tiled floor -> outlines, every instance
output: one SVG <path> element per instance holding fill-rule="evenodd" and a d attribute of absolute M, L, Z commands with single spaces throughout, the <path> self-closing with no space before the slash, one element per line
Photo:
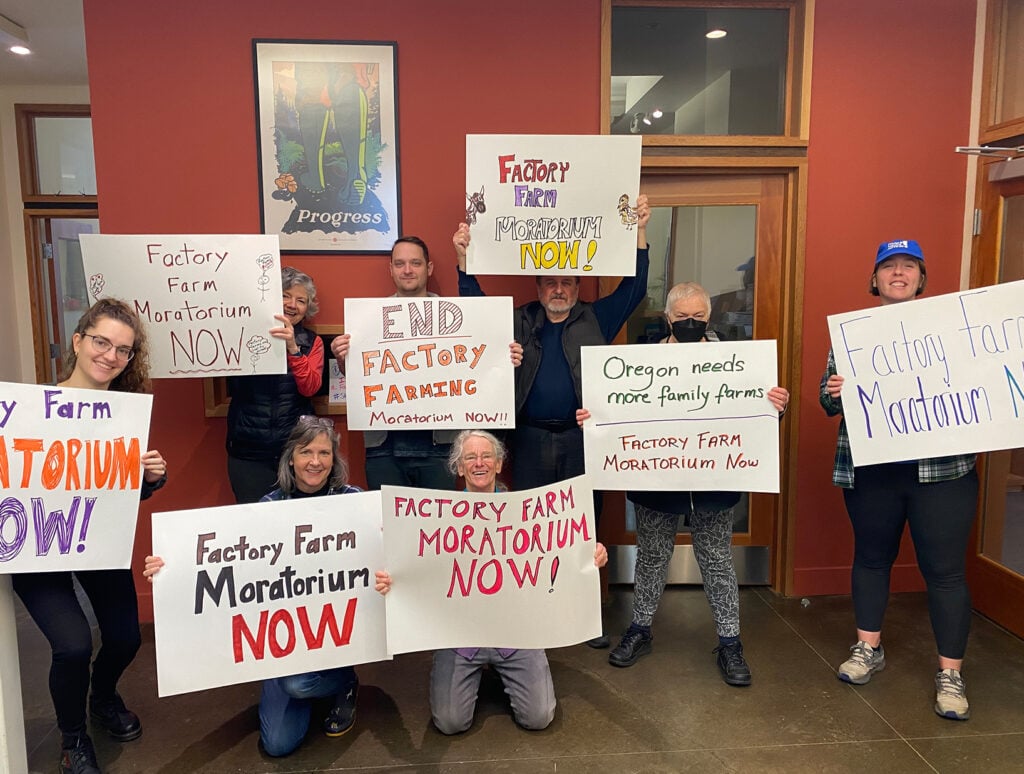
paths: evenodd
<path fill-rule="evenodd" d="M 361 688 L 356 726 L 346 737 L 332 740 L 313 732 L 295 755 L 274 761 L 257 752 L 256 713 L 259 686 L 252 684 L 157 700 L 151 626 L 144 629 L 144 648 L 121 683 L 126 702 L 143 718 L 145 733 L 140 740 L 121 746 L 93 733 L 104 772 L 186 773 L 351 771 L 436 772 L 821 772 L 1024 772 L 1024 642 L 976 616 L 964 673 L 972 705 L 972 720 L 960 724 L 933 714 L 934 649 L 923 594 L 893 596 L 885 634 L 887 668 L 864 687 L 852 687 L 835 679 L 833 666 L 844 659 L 853 632 L 850 602 L 846 597 L 813 598 L 807 607 L 759 588 L 741 591 L 744 642 L 755 680 L 750 688 L 730 688 L 720 680 L 711 651 L 716 641 L 703 591 L 691 587 L 668 590 L 656 621 L 654 652 L 627 670 L 609 667 L 606 653 L 581 646 L 548 651 L 559 705 L 554 723 L 544 732 L 526 732 L 513 725 L 498 679 L 484 681 L 474 726 L 459 737 L 444 737 L 431 727 L 427 699 L 430 654 L 412 654 L 359 669 Z M 46 685 L 49 649 L 22 609 L 18 613 L 30 770 L 54 772 L 59 744 Z M 631 589 L 622 586 L 604 615 L 609 633 L 618 633 L 628 621 Z"/>

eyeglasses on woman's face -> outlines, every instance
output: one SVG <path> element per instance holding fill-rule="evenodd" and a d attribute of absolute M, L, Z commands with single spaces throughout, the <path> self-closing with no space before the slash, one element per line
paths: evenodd
<path fill-rule="evenodd" d="M 136 354 L 133 348 L 126 346 L 120 346 L 114 347 L 113 343 L 108 339 L 102 336 L 93 334 L 83 333 L 81 336 L 91 339 L 93 349 L 99 354 L 105 354 L 113 348 L 117 359 L 126 362 L 131 361 Z"/>

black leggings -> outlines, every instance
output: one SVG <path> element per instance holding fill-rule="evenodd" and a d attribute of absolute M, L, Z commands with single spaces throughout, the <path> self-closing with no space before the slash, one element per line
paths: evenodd
<path fill-rule="evenodd" d="M 50 643 L 52 654 L 49 685 L 60 731 L 72 734 L 84 728 L 86 720 L 86 701 L 90 685 L 90 664 L 93 648 L 91 627 L 75 593 L 71 572 L 17 574 L 13 576 L 13 587 L 34 620 Z M 74 572 L 92 605 L 101 632 L 102 646 L 92 665 L 92 691 L 94 697 L 104 699 L 114 696 L 118 680 L 133 659 L 141 644 L 134 579 L 129 569 Z"/>
<path fill-rule="evenodd" d="M 975 469 L 958 479 L 932 483 L 919 483 L 917 463 L 891 463 L 856 468 L 854 488 L 842 490 L 855 536 L 855 553 L 852 574 L 852 590 L 857 628 L 872 632 L 881 631 L 889 593 L 891 568 L 897 556 L 904 527 L 908 521 L 920 570 L 926 582 L 930 617 L 939 655 L 951 659 L 963 659 L 970 627 L 971 605 L 965 574 L 967 545 L 977 505 L 978 479 Z"/>

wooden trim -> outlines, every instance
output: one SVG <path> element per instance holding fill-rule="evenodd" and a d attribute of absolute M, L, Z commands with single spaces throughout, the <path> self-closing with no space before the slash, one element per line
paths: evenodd
<path fill-rule="evenodd" d="M 28 203 L 52 204 L 56 201 L 96 204 L 96 197 L 91 197 L 56 195 L 39 195 L 38 169 L 36 162 L 38 149 L 35 142 L 34 121 L 36 117 L 68 117 L 72 118 L 91 117 L 91 106 L 87 104 L 15 104 L 15 113 L 21 185 L 23 202 Z"/>
<path fill-rule="evenodd" d="M 203 379 L 204 413 L 205 417 L 226 417 L 231 398 L 228 392 L 226 377 L 209 377 Z M 319 416 L 334 416 L 347 414 L 347 403 L 330 403 L 327 395 L 316 395 L 312 399 L 315 414 Z M 334 336 L 344 333 L 344 326 L 332 324 L 307 324 L 305 327 L 319 336 Z M 325 368 L 330 356 L 329 349 L 325 344 Z"/>
<path fill-rule="evenodd" d="M 1020 46 L 1020 40 L 1007 40 L 1006 19 L 1008 11 L 1006 0 L 988 0 L 986 11 L 981 98 L 981 129 L 979 133 L 979 144 L 987 144 L 1024 134 L 1024 116 L 1011 117 L 997 123 L 995 118 L 999 110 L 998 103 L 1001 98 L 1000 77 L 1008 46 Z"/>
<path fill-rule="evenodd" d="M 775 147 L 793 148 L 798 147 L 806 147 L 808 143 L 806 139 L 796 137 L 749 135 L 643 135 L 643 144 L 644 148 L 664 146 L 673 147 L 679 146 L 686 147 L 754 147 L 758 148 Z"/>
<path fill-rule="evenodd" d="M 601 0 L 600 23 L 600 126 L 599 133 L 604 134 L 610 134 L 611 111 L 610 107 L 611 93 L 611 36 L 612 14 L 612 0 Z"/>
<path fill-rule="evenodd" d="M 35 379 L 36 384 L 44 384 L 49 381 L 48 362 L 50 360 L 48 326 L 46 316 L 46 305 L 45 281 L 43 275 L 43 258 L 38 248 L 39 244 L 36 238 L 36 219 L 44 216 L 32 214 L 26 211 L 23 216 L 29 285 L 29 298 L 33 301 L 30 305 Z"/>

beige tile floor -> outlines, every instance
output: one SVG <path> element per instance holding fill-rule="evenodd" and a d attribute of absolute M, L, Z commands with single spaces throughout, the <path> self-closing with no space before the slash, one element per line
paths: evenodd
<path fill-rule="evenodd" d="M 525 732 L 514 726 L 498 679 L 484 679 L 474 726 L 459 737 L 445 737 L 431 728 L 427 698 L 430 654 L 399 655 L 393 662 L 359 667 L 361 687 L 356 725 L 346 737 L 331 740 L 313 731 L 298 752 L 285 759 L 267 759 L 257 750 L 256 713 L 259 685 L 249 684 L 158 700 L 151 627 L 143 627 L 143 649 L 121 683 L 126 702 L 143 718 L 145 731 L 140 740 L 120 745 L 93 733 L 104 772 L 186 773 L 355 771 L 372 772 L 791 772 L 845 772 L 895 774 L 906 772 L 1024 772 L 1024 642 L 976 615 L 964 672 L 972 705 L 972 720 L 959 724 L 933 714 L 934 648 L 923 594 L 895 595 L 890 606 L 885 635 L 887 668 L 866 686 L 854 687 L 836 680 L 833 667 L 845 658 L 853 631 L 849 597 L 813 598 L 807 607 L 757 587 L 741 590 L 743 640 L 755 680 L 750 688 L 732 688 L 721 681 L 711 652 L 717 641 L 701 589 L 689 587 L 668 589 L 655 623 L 654 652 L 627 670 L 609 667 L 606 652 L 579 646 L 548 651 L 559 705 L 554 723 L 544 732 Z M 48 648 L 23 610 L 18 613 L 27 741 L 32 772 L 55 772 L 59 743 L 47 690 Z M 619 586 L 604 616 L 609 633 L 618 634 L 628 622 L 632 589 Z"/>

